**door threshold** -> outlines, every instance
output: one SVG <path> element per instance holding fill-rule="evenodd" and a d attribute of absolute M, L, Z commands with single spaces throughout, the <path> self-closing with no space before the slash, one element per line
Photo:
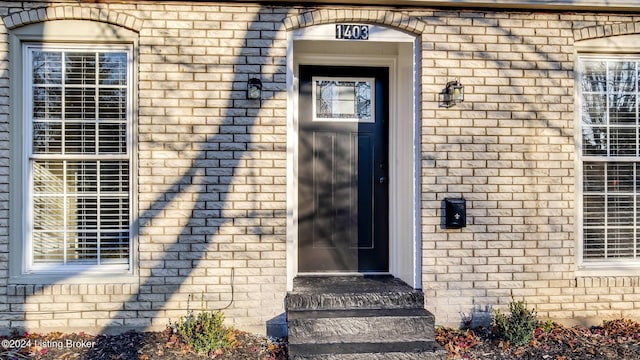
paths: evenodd
<path fill-rule="evenodd" d="M 389 276 L 393 275 L 389 272 L 303 272 L 301 273 L 297 273 L 296 277 L 312 277 L 335 276 L 363 276 L 361 277 L 370 276 Z"/>

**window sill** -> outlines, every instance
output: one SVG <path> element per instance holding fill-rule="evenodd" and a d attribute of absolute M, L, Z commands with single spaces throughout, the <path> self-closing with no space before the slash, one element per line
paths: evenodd
<path fill-rule="evenodd" d="M 66 273 L 58 272 L 43 272 L 23 274 L 9 277 L 8 284 L 50 285 L 55 284 L 135 284 L 139 283 L 139 276 L 129 272 L 117 271 L 107 271 L 99 273 L 93 272 L 70 272 Z"/>
<path fill-rule="evenodd" d="M 624 265 L 610 264 L 608 265 L 598 265 L 596 266 L 592 265 L 586 266 L 584 265 L 577 270 L 576 269 L 575 275 L 577 278 L 584 277 L 630 277 L 640 276 L 640 264 L 636 265 L 634 264 Z"/>

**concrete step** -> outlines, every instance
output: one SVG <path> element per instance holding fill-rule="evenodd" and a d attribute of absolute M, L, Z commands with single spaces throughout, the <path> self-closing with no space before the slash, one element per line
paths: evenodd
<path fill-rule="evenodd" d="M 286 309 L 291 311 L 304 310 L 337 310 L 360 309 L 397 309 L 420 308 L 424 307 L 424 296 L 422 291 L 413 289 L 401 281 L 390 276 L 341 276 L 339 277 L 301 277 L 294 280 L 293 291 L 288 293 L 286 297 Z"/>
<path fill-rule="evenodd" d="M 388 343 L 408 341 L 434 341 L 434 316 L 424 309 L 364 309 L 362 310 L 332 310 L 310 311 L 292 311 L 288 313 L 289 333 L 289 344 L 348 343 Z"/>
<path fill-rule="evenodd" d="M 326 360 L 341 359 L 347 360 L 368 359 L 396 359 L 400 360 L 409 359 L 422 359 L 445 360 L 447 356 L 446 352 L 442 349 L 433 341 L 423 341 L 419 342 L 401 342 L 380 344 L 370 343 L 326 344 L 301 344 L 289 346 L 289 353 L 290 359 Z"/>
<path fill-rule="evenodd" d="M 293 291 L 287 294 L 286 304 L 290 359 L 324 360 L 393 359 L 419 359 L 446 360 L 446 352 L 435 343 L 434 316 L 424 309 L 424 296 L 422 291 L 411 288 L 403 282 L 390 276 L 327 276 L 325 277 L 301 277 L 294 279 Z"/>

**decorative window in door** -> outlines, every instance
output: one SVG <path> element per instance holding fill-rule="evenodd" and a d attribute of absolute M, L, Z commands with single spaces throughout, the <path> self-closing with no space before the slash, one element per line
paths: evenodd
<path fill-rule="evenodd" d="M 312 82 L 313 86 L 312 90 L 313 106 L 313 121 L 345 121 L 369 123 L 375 122 L 375 97 L 371 95 L 375 87 L 374 78 L 352 78 L 330 77 L 313 77 Z"/>

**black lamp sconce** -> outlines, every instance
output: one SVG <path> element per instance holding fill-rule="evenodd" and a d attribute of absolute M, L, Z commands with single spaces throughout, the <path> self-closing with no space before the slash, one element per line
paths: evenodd
<path fill-rule="evenodd" d="M 262 85 L 262 83 L 260 79 L 256 78 L 251 78 L 248 80 L 247 89 L 247 95 L 248 99 L 256 100 L 261 99 Z"/>
<path fill-rule="evenodd" d="M 447 83 L 446 86 L 439 95 L 439 106 L 449 108 L 455 105 L 464 101 L 464 87 L 461 83 L 456 80 Z"/>

